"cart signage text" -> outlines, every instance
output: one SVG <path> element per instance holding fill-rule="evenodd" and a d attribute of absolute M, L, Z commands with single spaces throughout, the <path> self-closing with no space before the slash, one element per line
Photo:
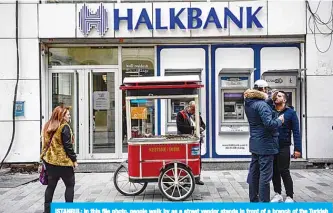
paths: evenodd
<path fill-rule="evenodd" d="M 151 147 L 148 149 L 150 153 L 151 152 L 180 152 L 180 147 L 178 146 L 164 147 L 166 146 L 161 147 L 157 146 L 159 147 Z"/>

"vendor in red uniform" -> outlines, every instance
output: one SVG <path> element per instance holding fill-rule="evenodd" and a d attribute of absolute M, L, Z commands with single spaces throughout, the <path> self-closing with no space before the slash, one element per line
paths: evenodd
<path fill-rule="evenodd" d="M 196 109 L 195 102 L 193 101 L 191 101 L 187 107 L 179 112 L 178 112 L 176 120 L 177 126 L 177 134 L 194 134 L 195 128 L 195 107 Z M 200 119 L 200 133 L 202 133 L 205 129 L 205 124 L 202 119 L 201 115 L 199 115 Z M 199 180 L 197 180 L 196 184 L 200 185 L 204 185 L 203 181 Z M 201 139 L 201 143 L 203 142 L 202 139 L 202 137 L 200 137 Z"/>

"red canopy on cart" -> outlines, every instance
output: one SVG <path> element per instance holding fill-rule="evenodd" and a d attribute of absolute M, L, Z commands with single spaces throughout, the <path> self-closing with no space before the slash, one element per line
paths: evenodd
<path fill-rule="evenodd" d="M 143 90 L 150 89 L 148 90 L 155 89 L 195 89 L 202 88 L 203 86 L 200 81 L 199 76 L 195 75 L 187 75 L 183 76 L 165 76 L 143 77 L 125 77 L 123 83 L 123 85 L 119 87 L 122 90 Z"/>

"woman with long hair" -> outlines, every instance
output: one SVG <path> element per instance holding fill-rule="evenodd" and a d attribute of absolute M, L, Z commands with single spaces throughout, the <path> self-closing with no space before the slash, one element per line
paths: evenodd
<path fill-rule="evenodd" d="M 45 192 L 44 213 L 50 213 L 50 204 L 52 201 L 55 189 L 60 178 L 62 179 L 66 187 L 65 194 L 65 202 L 73 202 L 74 196 L 74 187 L 75 183 L 74 168 L 78 167 L 76 155 L 73 148 L 73 136 L 71 128 L 69 125 L 70 120 L 70 116 L 69 107 L 64 107 L 63 105 L 55 108 L 53 111 L 50 119 L 45 125 L 42 132 L 42 152 L 41 159 L 45 164 L 48 175 L 48 185 Z"/>

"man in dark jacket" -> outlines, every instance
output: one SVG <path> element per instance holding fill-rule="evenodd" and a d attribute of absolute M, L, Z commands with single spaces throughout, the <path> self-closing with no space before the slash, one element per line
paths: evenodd
<path fill-rule="evenodd" d="M 287 99 L 287 95 L 283 91 L 279 91 L 274 94 L 272 98 L 275 104 L 275 110 L 279 115 L 283 114 L 285 120 L 283 125 L 279 129 L 279 153 L 275 156 L 274 160 L 273 175 L 273 182 L 275 194 L 271 202 L 282 202 L 283 198 L 281 194 L 281 178 L 282 178 L 286 192 L 287 196 L 285 202 L 293 202 L 293 182 L 290 173 L 290 156 L 291 134 L 292 131 L 294 142 L 294 158 L 301 158 L 301 137 L 299 127 L 299 122 L 298 117 L 295 111 L 292 106 L 286 106 Z"/>
<path fill-rule="evenodd" d="M 177 134 L 194 134 L 195 128 L 195 110 L 196 106 L 194 101 L 191 101 L 187 107 L 183 110 L 177 113 L 176 121 L 177 125 Z M 202 134 L 206 127 L 201 116 L 202 115 L 199 115 L 200 121 L 200 133 Z M 199 179 L 195 183 L 199 185 L 204 185 L 204 182 Z M 201 144 L 203 141 L 202 137 L 200 137 L 200 154 L 201 152 Z M 202 163 L 200 159 L 200 167 L 202 167 Z"/>
<path fill-rule="evenodd" d="M 194 134 L 195 128 L 194 120 L 195 108 L 195 102 L 193 101 L 191 101 L 187 107 L 183 110 L 179 111 L 177 114 L 176 120 L 177 126 L 177 134 Z M 205 124 L 202 119 L 201 114 L 200 117 L 200 132 L 203 132 L 205 129 Z"/>
<path fill-rule="evenodd" d="M 284 120 L 283 115 L 278 118 L 273 118 L 273 112 L 271 107 L 266 102 L 267 96 L 266 91 L 267 93 L 268 83 L 264 80 L 259 80 L 255 82 L 254 89 L 249 89 L 244 93 L 245 99 L 245 112 L 249 123 L 250 131 L 249 150 L 252 154 L 252 156 L 247 181 L 249 185 L 249 194 L 250 202 L 270 202 L 270 181 L 272 180 L 273 172 L 273 165 L 274 155 L 278 153 L 278 129 L 282 124 Z"/>

